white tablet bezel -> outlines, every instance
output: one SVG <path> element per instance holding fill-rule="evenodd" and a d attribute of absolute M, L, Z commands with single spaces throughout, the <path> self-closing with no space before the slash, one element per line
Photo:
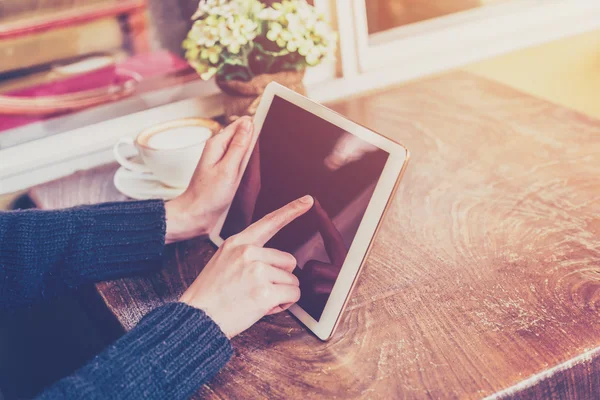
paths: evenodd
<path fill-rule="evenodd" d="M 375 189 L 329 298 L 319 321 L 315 320 L 296 303 L 288 310 L 322 340 L 327 340 L 332 336 L 371 246 L 373 238 L 379 228 L 382 218 L 399 183 L 409 157 L 408 151 L 404 146 L 349 120 L 343 116 L 283 86 L 273 82 L 268 85 L 264 93 L 254 118 L 254 134 L 251 145 L 253 149 L 273 100 L 277 96 L 311 113 L 368 142 L 389 153 L 389 156 Z M 224 241 L 219 235 L 229 210 L 222 215 L 209 239 L 219 247 Z M 245 170 L 251 151 L 243 162 Z"/>

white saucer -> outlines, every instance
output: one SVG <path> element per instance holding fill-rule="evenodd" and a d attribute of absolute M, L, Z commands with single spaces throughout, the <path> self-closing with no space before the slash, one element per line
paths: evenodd
<path fill-rule="evenodd" d="M 139 200 L 156 199 L 170 200 L 182 194 L 185 190 L 184 188 L 173 188 L 165 186 L 158 181 L 144 179 L 120 166 L 114 176 L 113 182 L 118 191 L 127 196 L 133 199 Z"/>

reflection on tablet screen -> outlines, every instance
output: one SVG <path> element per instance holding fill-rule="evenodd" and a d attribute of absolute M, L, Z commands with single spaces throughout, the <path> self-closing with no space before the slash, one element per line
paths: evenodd
<path fill-rule="evenodd" d="M 222 230 L 221 237 L 225 239 L 240 232 L 252 223 L 269 213 L 306 194 L 312 195 L 316 203 L 310 211 L 283 229 L 265 245 L 292 253 L 299 262 L 295 272 L 301 283 L 301 298 L 298 304 L 315 319 L 319 320 L 356 233 L 388 157 L 388 153 L 277 96 L 275 96 Z"/>

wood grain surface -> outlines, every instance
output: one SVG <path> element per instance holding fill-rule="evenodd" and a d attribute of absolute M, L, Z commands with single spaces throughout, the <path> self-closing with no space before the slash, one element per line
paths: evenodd
<path fill-rule="evenodd" d="M 380 231 L 344 317 L 333 339 L 323 344 L 287 313 L 266 318 L 234 340 L 235 354 L 229 365 L 198 394 L 206 398 L 477 398 L 490 397 L 541 398 L 595 398 L 600 392 L 600 165 L 600 122 L 467 73 L 456 72 L 334 104 L 333 108 L 356 121 L 404 143 L 411 151 L 412 161 Z M 178 297 L 214 252 L 210 244 L 197 240 L 170 247 L 161 273 L 97 284 L 107 306 L 128 330 L 150 309 Z M 112 185 L 113 165 L 35 188 L 30 194 L 40 207 L 51 208 L 122 199 Z"/>

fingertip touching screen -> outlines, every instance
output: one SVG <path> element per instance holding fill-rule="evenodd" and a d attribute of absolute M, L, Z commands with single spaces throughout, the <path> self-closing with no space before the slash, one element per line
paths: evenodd
<path fill-rule="evenodd" d="M 313 209 L 284 228 L 265 245 L 294 254 L 298 263 L 295 273 L 300 280 L 301 298 L 298 304 L 318 322 L 329 297 L 388 158 L 388 153 L 327 121 L 275 95 L 241 182 L 221 231 L 221 237 L 225 239 L 240 232 L 267 214 L 308 193 L 316 200 Z"/>

